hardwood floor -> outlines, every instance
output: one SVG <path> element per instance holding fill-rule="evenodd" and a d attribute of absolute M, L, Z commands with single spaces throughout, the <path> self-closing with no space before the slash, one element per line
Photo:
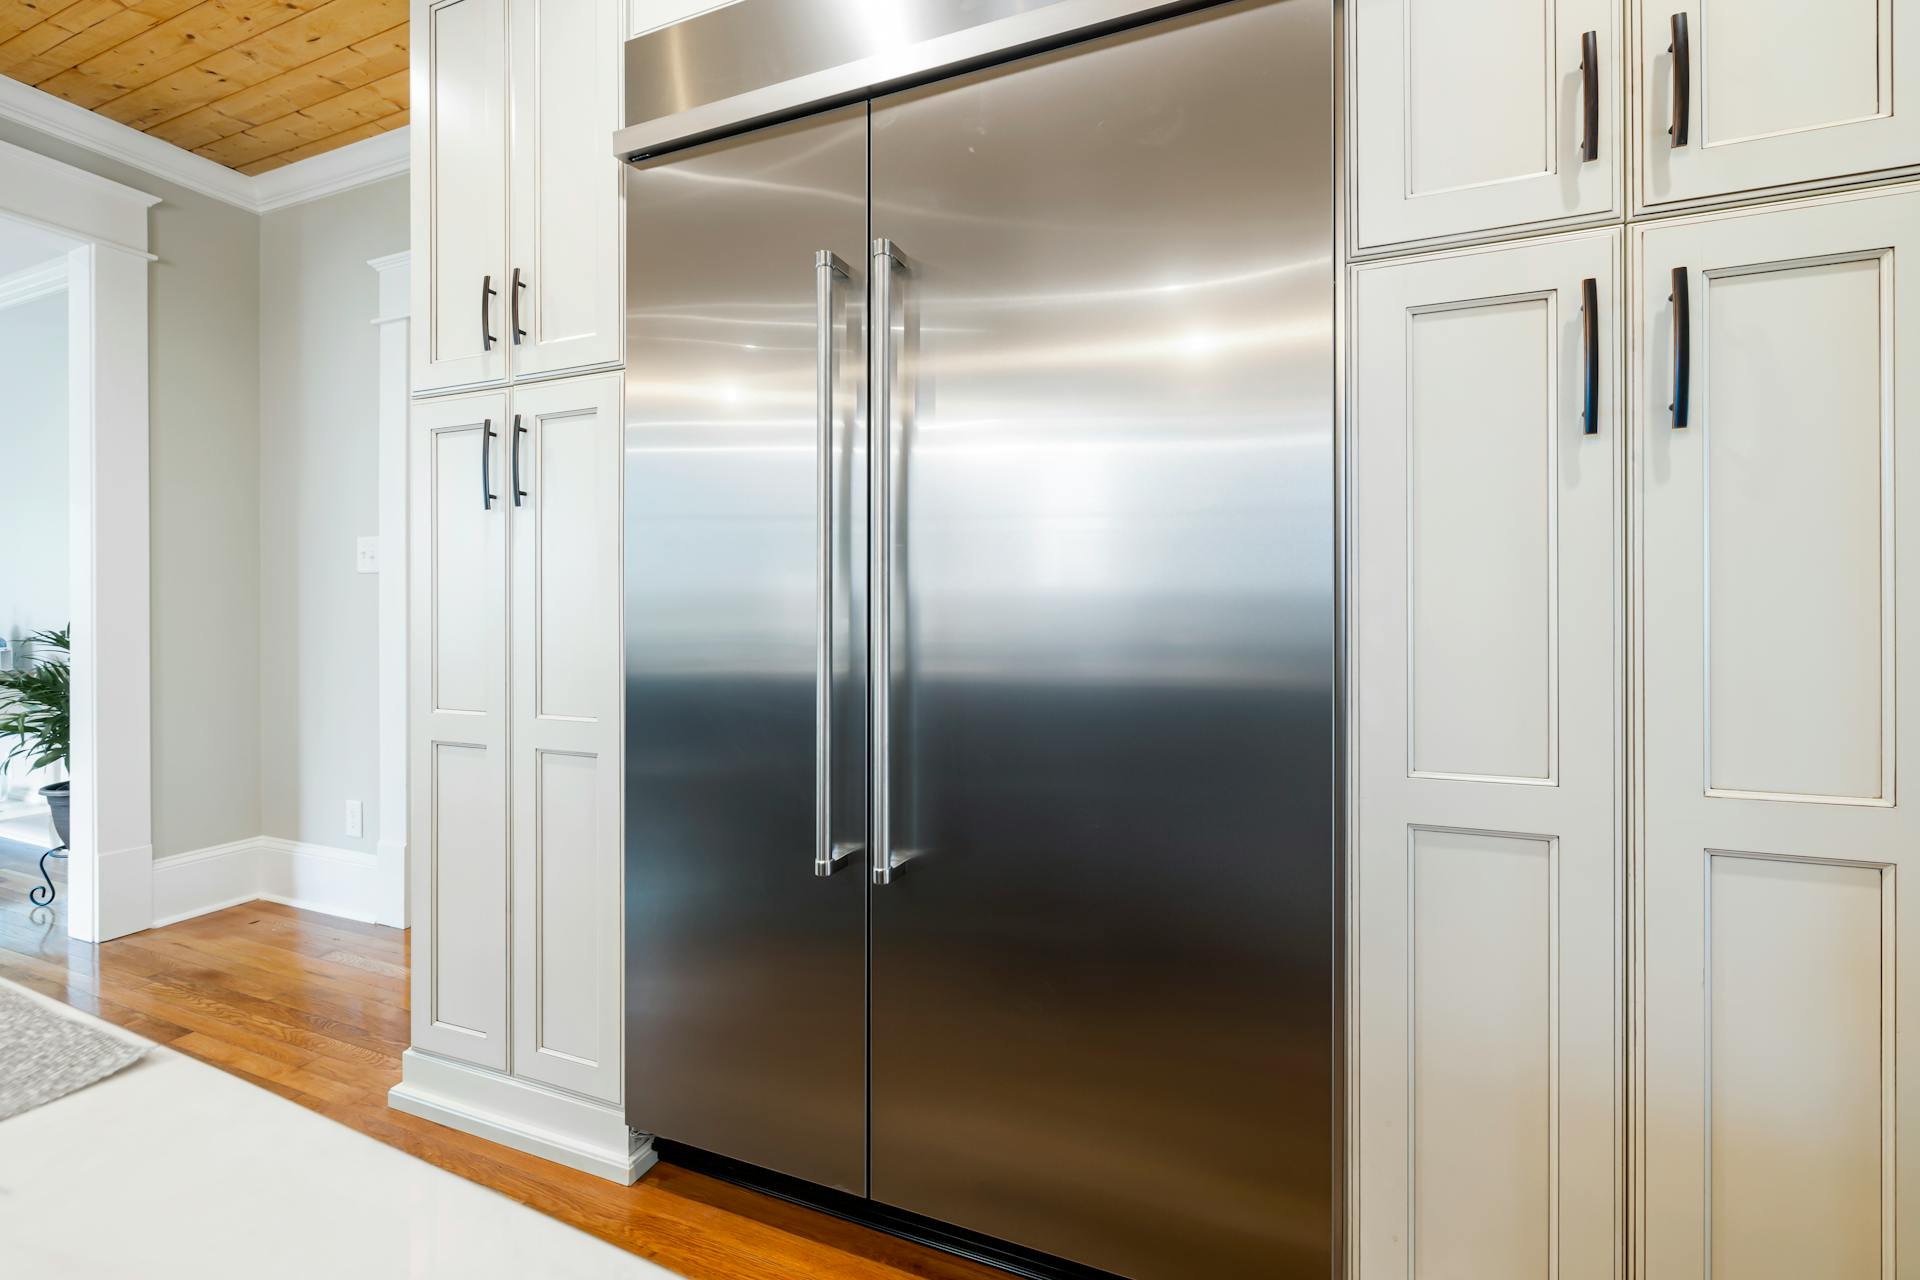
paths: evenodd
<path fill-rule="evenodd" d="M 484 1185 L 696 1280 L 900 1280 L 1005 1280 L 1005 1274 L 663 1163 L 629 1189 L 387 1109 L 384 1092 L 397 1081 L 408 1033 L 407 934 L 264 903 L 249 904 L 95 947 L 67 939 L 62 905 L 35 911 L 26 900 L 27 888 L 40 882 L 22 848 L 0 849 L 0 975 L 195 1056 L 404 1151 Z"/>

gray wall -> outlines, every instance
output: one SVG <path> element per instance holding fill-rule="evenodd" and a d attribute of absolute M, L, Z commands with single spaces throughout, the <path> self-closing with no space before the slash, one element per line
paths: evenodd
<path fill-rule="evenodd" d="M 378 383 L 377 278 L 366 261 L 408 247 L 408 181 L 400 177 L 263 216 L 260 245 L 260 625 L 261 681 L 260 716 L 262 832 L 271 836 L 370 851 L 376 847 L 378 798 L 377 577 L 354 572 L 356 538 L 378 533 Z M 345 835 L 344 810 L 349 799 L 361 801 L 365 825 L 358 839 Z"/>
<path fill-rule="evenodd" d="M 9 121 L 0 121 L 0 139 L 161 197 L 150 216 L 150 250 L 158 257 L 150 273 L 150 397 L 153 721 L 153 839 L 157 857 L 260 835 L 260 434 L 260 217 Z"/>
<path fill-rule="evenodd" d="M 0 636 L 17 646 L 25 634 L 62 627 L 68 622 L 68 537 L 67 311 L 64 291 L 0 309 Z"/>

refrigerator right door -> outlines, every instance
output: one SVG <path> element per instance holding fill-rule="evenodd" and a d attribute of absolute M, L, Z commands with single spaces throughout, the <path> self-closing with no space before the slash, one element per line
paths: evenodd
<path fill-rule="evenodd" d="M 892 248 L 872 287 L 887 316 L 874 400 L 887 489 L 873 509 L 886 550 L 877 652 L 875 785 L 896 869 L 871 891 L 871 1195 L 878 1201 L 1139 1280 L 1330 1275 L 1334 1213 L 1334 610 L 1332 38 L 1325 0 L 1225 5 L 873 103 L 873 234 Z"/>

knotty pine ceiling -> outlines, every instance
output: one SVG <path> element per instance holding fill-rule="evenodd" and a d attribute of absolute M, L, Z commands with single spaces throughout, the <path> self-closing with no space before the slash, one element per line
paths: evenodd
<path fill-rule="evenodd" d="M 405 125 L 408 118 L 408 0 L 0 0 L 0 73 L 252 176 Z"/>

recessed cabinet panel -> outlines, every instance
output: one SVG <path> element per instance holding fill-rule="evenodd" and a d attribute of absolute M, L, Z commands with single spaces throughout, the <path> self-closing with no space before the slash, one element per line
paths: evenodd
<path fill-rule="evenodd" d="M 620 1099 L 622 821 L 620 808 L 622 527 L 621 378 L 616 374 L 545 382 L 514 388 L 516 497 L 512 506 L 512 852 L 515 1075 L 612 1103 Z"/>
<path fill-rule="evenodd" d="M 1355 247 L 1360 253 L 1408 243 L 1487 235 L 1522 226 L 1604 218 L 1622 208 L 1620 123 L 1624 69 L 1623 10 L 1607 0 L 1353 0 L 1349 13 L 1349 136 Z M 1594 56 L 1589 69 L 1585 52 L 1590 32 Z"/>
<path fill-rule="evenodd" d="M 598 756 L 539 750 L 532 760 L 535 842 L 520 855 L 532 858 L 537 935 L 534 954 L 533 1005 L 517 1014 L 532 1021 L 535 1055 L 554 1055 L 579 1065 L 601 1062 L 609 1052 L 608 1030 L 599 1020 L 605 991 L 619 980 L 617 973 L 601 972 L 594 934 L 579 925 L 596 917 L 596 894 L 605 888 L 595 858 L 604 845 L 599 828 L 602 760 Z"/>
<path fill-rule="evenodd" d="M 507 598 L 505 589 L 508 537 L 503 438 L 506 396 L 492 394 L 419 403 L 410 416 L 409 570 L 411 870 L 414 911 L 413 1042 L 416 1047 L 496 1069 L 507 1068 Z"/>
<path fill-rule="evenodd" d="M 1824 129 L 1885 115 L 1891 105 L 1891 86 L 1881 73 L 1883 44 L 1889 43 L 1892 4 L 1887 0 L 1824 0 L 1811 5 L 1804 0 L 1739 0 L 1725 9 L 1710 9 L 1703 17 L 1699 62 L 1702 90 L 1712 89 L 1711 110 L 1701 114 L 1701 145 L 1709 147 L 1801 131 Z"/>
<path fill-rule="evenodd" d="M 1624 1026 L 1622 777 L 1623 615 L 1622 233 L 1601 231 L 1362 268 L 1353 275 L 1351 353 L 1353 715 L 1356 746 L 1352 972 L 1353 1275 L 1615 1280 L 1622 1275 Z"/>
<path fill-rule="evenodd" d="M 622 167 L 610 149 L 610 135 L 620 127 L 620 15 L 615 0 L 509 0 L 513 30 L 511 172 L 512 269 L 508 285 L 518 292 L 505 313 L 518 324 L 512 336 L 512 366 L 516 378 L 618 362 L 621 351 L 620 294 Z"/>
<path fill-rule="evenodd" d="M 524 584 L 528 595 L 522 605 L 535 614 L 535 653 L 527 655 L 536 671 L 536 714 L 541 717 L 591 721 L 606 715 L 606 667 L 619 630 L 619 595 L 605 588 L 619 573 L 619 541 L 606 538 L 607 526 L 618 518 L 613 490 L 597 483 L 606 464 L 608 423 L 592 404 L 556 413 L 521 415 L 521 425 L 537 443 L 538 457 L 530 476 L 538 488 L 536 499 L 525 511 L 534 545 L 534 576 Z"/>
<path fill-rule="evenodd" d="M 1551 1185 L 1555 1106 L 1553 936 L 1554 841 L 1487 834 L 1414 829 L 1409 838 L 1412 949 L 1411 990 L 1412 1182 L 1416 1187 L 1412 1228 L 1415 1276 L 1475 1276 L 1488 1280 L 1529 1280 L 1551 1274 L 1551 1216 L 1542 1212 L 1542 1191 Z"/>
<path fill-rule="evenodd" d="M 415 253 L 412 382 L 415 392 L 504 380 L 507 375 L 507 151 L 508 109 L 506 0 L 415 0 L 412 10 L 415 47 L 411 87 L 417 115 L 412 132 L 412 212 Z"/>
<path fill-rule="evenodd" d="M 1895 32 L 1910 33 L 1920 18 L 1917 0 L 1721 0 L 1638 0 L 1637 90 L 1640 209 L 1852 178 L 1920 165 L 1920 62 Z M 1684 20 L 1685 41 L 1676 41 L 1676 20 Z"/>
<path fill-rule="evenodd" d="M 497 963 L 474 963 L 497 956 L 504 939 L 505 850 L 499 808 L 487 795 L 498 779 L 499 752 L 485 745 L 439 742 L 430 751 L 429 840 L 426 848 L 431 882 L 429 888 L 436 918 L 430 964 L 435 975 L 427 1014 L 437 1031 L 473 1037 L 475 1053 L 489 1041 L 488 1057 L 498 1051 L 503 995 Z"/>
<path fill-rule="evenodd" d="M 1883 329 L 1883 273 L 1890 263 L 1878 255 L 1866 259 L 1779 267 L 1704 278 L 1707 393 L 1714 415 L 1704 429 L 1706 497 L 1709 787 L 1720 790 L 1874 799 L 1883 797 L 1884 651 L 1888 639 L 1888 513 L 1883 506 L 1884 456 L 1892 444 L 1880 370 L 1890 354 Z"/>
<path fill-rule="evenodd" d="M 1555 385 L 1556 316 L 1553 298 L 1536 296 L 1416 311 L 1408 319 L 1410 429 L 1408 483 L 1412 772 L 1548 780 L 1553 771 L 1553 624 Z"/>
<path fill-rule="evenodd" d="M 1553 137 L 1558 113 L 1553 68 L 1545 52 L 1551 48 L 1552 7 L 1527 0 L 1499 0 L 1467 6 L 1455 0 L 1406 0 L 1407 96 L 1421 108 L 1408 112 L 1408 194 L 1417 197 L 1549 175 L 1554 170 Z"/>
<path fill-rule="evenodd" d="M 1884 1036 L 1891 1027 L 1886 882 L 1890 873 L 1877 866 L 1768 859 L 1716 853 L 1708 858 L 1710 1125 L 1711 1251 L 1714 1275 L 1752 1280 L 1802 1280 L 1810 1276 L 1875 1278 L 1883 1275 L 1883 1210 L 1893 1171 L 1883 1140 L 1887 1086 Z"/>
<path fill-rule="evenodd" d="M 498 585 L 497 540 L 488 537 L 497 514 L 487 509 L 480 496 L 490 468 L 487 461 L 499 423 L 485 419 L 456 425 L 426 435 L 431 454 L 429 461 L 433 490 L 429 513 L 433 543 L 427 624 L 432 648 L 432 707 L 438 712 L 484 715 L 497 695 L 494 685 L 499 676 L 496 655 L 473 643 L 470 627 L 490 606 Z"/>
<path fill-rule="evenodd" d="M 1898 264 L 1920 254 L 1920 194 L 1898 188 L 1677 220 L 1637 228 L 1635 617 L 1639 618 L 1640 803 L 1638 973 L 1636 1231 L 1646 1276 L 1774 1279 L 1894 1275 L 1894 1246 L 1915 1219 L 1915 1049 L 1920 977 L 1912 968 L 1910 862 L 1920 844 L 1920 818 L 1895 786 L 1899 761 L 1914 759 L 1916 633 L 1898 624 L 1900 603 L 1920 597 L 1920 532 L 1899 514 L 1919 500 L 1920 284 Z"/>

